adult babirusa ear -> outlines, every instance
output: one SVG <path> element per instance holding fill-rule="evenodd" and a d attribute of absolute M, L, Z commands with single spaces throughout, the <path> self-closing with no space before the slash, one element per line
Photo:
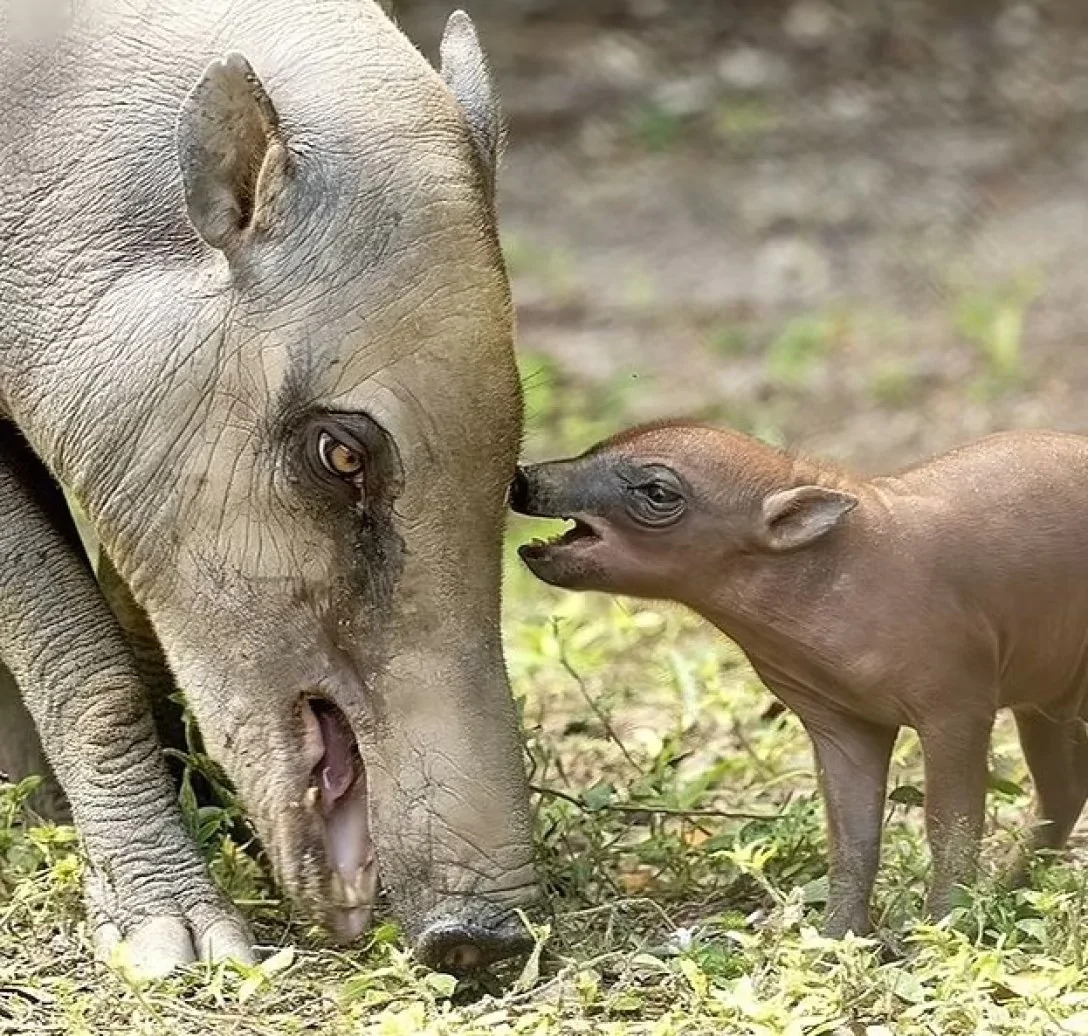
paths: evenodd
<path fill-rule="evenodd" d="M 177 149 L 189 219 L 205 242 L 231 257 L 239 250 L 251 228 L 260 223 L 286 172 L 287 152 L 279 132 L 279 120 L 271 100 L 244 55 L 233 53 L 211 63 L 183 102 L 177 123 Z"/>
<path fill-rule="evenodd" d="M 456 10 L 449 16 L 440 46 L 441 72 L 443 78 L 462 110 L 485 176 L 488 195 L 493 197 L 497 167 L 503 144 L 503 126 L 498 102 L 488 64 L 472 21 L 464 11 Z"/>
<path fill-rule="evenodd" d="M 772 493 L 763 500 L 758 521 L 757 538 L 766 549 L 778 552 L 788 551 L 807 546 L 835 528 L 847 513 L 857 506 L 858 498 L 852 494 L 813 485 L 807 485 Z"/>

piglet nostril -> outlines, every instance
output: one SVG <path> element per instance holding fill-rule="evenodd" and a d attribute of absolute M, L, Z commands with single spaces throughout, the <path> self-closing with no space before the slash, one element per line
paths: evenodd
<path fill-rule="evenodd" d="M 508 492 L 508 500 L 510 508 L 514 511 L 522 514 L 527 513 L 529 498 L 529 480 L 524 469 L 519 466 L 516 470 L 514 477 L 510 484 Z"/>

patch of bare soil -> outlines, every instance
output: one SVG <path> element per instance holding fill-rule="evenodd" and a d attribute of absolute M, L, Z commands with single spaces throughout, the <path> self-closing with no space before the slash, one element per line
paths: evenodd
<path fill-rule="evenodd" d="M 991 2 L 772 0 L 741 2 L 637 0 L 476 0 L 470 8 L 492 59 L 509 121 L 511 143 L 502 175 L 501 218 L 520 314 L 522 351 L 551 359 L 568 378 L 625 389 L 622 419 L 685 412 L 712 417 L 871 469 L 902 463 L 997 428 L 1037 424 L 1088 431 L 1088 291 L 1088 7 L 1074 0 Z M 432 57 L 448 5 L 427 0 L 399 0 L 397 15 Z"/>

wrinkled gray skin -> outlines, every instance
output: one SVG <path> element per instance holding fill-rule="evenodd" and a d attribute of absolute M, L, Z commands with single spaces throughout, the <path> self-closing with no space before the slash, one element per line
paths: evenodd
<path fill-rule="evenodd" d="M 0 656 L 14 675 L 90 853 L 89 906 L 100 950 L 125 939 L 134 967 L 152 973 L 192 959 L 252 955 L 246 927 L 213 885 L 183 828 L 151 720 L 150 693 L 170 678 L 155 657 L 159 644 L 201 727 L 206 744 L 236 784 L 288 893 L 348 941 L 367 926 L 377 877 L 425 962 L 462 969 L 514 952 L 522 942 L 515 912 L 534 898 L 525 775 L 499 640 L 500 533 L 522 425 L 508 286 L 494 230 L 492 191 L 499 122 L 484 61 L 468 18 L 450 18 L 439 76 L 370 0 L 82 1 L 74 17 L 39 0 L 9 0 L 0 62 Z M 16 773 L 39 764 L 37 741 L 1 678 L 0 767 Z M 102 546 L 112 611 L 77 540 L 57 484 L 79 503 Z"/>

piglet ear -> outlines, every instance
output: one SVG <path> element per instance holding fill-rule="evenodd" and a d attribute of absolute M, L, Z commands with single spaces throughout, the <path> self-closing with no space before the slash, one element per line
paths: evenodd
<path fill-rule="evenodd" d="M 189 218 L 197 232 L 211 246 L 232 257 L 244 242 L 247 233 L 261 218 L 286 169 L 286 150 L 280 138 L 278 116 L 270 99 L 246 58 L 234 52 L 211 63 L 181 106 L 177 129 L 177 149 Z"/>
<path fill-rule="evenodd" d="M 777 552 L 784 552 L 807 546 L 826 534 L 838 525 L 847 513 L 857 506 L 859 499 L 852 494 L 817 486 L 807 485 L 772 493 L 764 499 L 758 521 L 757 538 L 765 548 Z"/>
<path fill-rule="evenodd" d="M 472 21 L 464 11 L 456 10 L 449 17 L 440 46 L 441 72 L 443 78 L 461 108 L 486 178 L 488 194 L 493 194 L 497 167 L 503 143 L 503 126 L 496 94 L 488 65 Z"/>

